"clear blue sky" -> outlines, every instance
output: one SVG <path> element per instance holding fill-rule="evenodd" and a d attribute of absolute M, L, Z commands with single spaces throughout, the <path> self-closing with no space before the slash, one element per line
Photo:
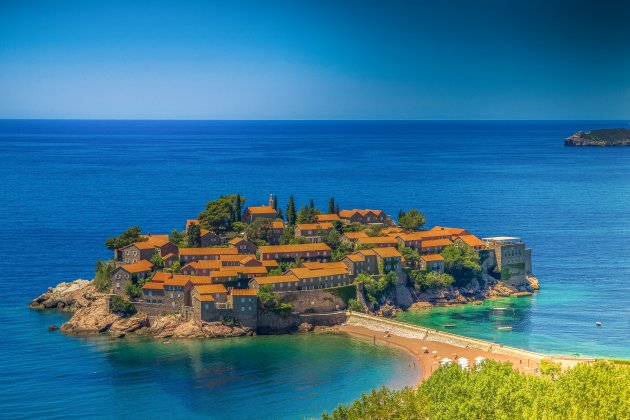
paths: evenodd
<path fill-rule="evenodd" d="M 0 0 L 0 118 L 263 119 L 630 119 L 630 1 L 530 0 L 473 1 L 469 0 L 393 1 L 236 1 L 64 1 Z"/>

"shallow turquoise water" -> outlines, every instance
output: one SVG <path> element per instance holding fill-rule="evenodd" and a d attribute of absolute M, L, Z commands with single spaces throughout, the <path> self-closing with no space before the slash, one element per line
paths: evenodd
<path fill-rule="evenodd" d="M 323 208 L 333 194 L 342 208 L 375 207 L 395 216 L 400 208 L 418 207 L 427 216 L 429 226 L 437 224 L 468 228 L 479 236 L 521 235 L 533 250 L 533 267 L 543 286 L 537 296 L 503 304 L 516 306 L 513 332 L 497 332 L 497 319 L 480 309 L 466 307 L 434 311 L 424 322 L 436 327 L 448 322 L 457 324 L 455 332 L 545 352 L 630 357 L 630 148 L 612 149 L 563 148 L 561 140 L 578 130 L 625 126 L 626 122 L 218 122 L 186 121 L 0 121 L 0 297 L 0 368 L 0 407 L 5 417 L 76 417 L 99 414 L 107 417 L 227 415 L 227 405 L 239 413 L 259 414 L 267 404 L 295 418 L 318 413 L 383 383 L 390 383 L 398 376 L 387 372 L 403 354 L 392 354 L 386 358 L 360 351 L 358 357 L 343 357 L 360 343 L 335 339 L 324 349 L 318 367 L 293 361 L 288 375 L 281 357 L 265 365 L 256 340 L 242 364 L 231 360 L 234 375 L 221 374 L 222 385 L 204 393 L 204 366 L 218 370 L 203 354 L 229 361 L 230 341 L 221 352 L 204 347 L 181 350 L 181 359 L 153 357 L 174 348 L 79 339 L 45 331 L 48 324 L 60 324 L 62 315 L 29 311 L 25 304 L 52 284 L 81 277 L 91 279 L 95 260 L 111 256 L 102 241 L 134 224 L 147 232 L 160 233 L 183 228 L 185 219 L 196 216 L 207 201 L 223 194 L 239 192 L 255 204 L 265 203 L 269 193 L 275 193 L 283 209 L 292 193 L 300 206 L 312 198 Z M 267 380 L 251 381 L 251 366 L 265 368 Z M 312 396 L 300 388 L 306 383 L 326 383 Z M 343 370 L 329 383 L 314 375 Z M 313 344 L 300 341 L 292 353 L 308 352 Z M 303 385 L 283 388 L 282 405 L 275 390 L 284 382 Z M 274 337 L 289 348 L 294 337 Z"/>

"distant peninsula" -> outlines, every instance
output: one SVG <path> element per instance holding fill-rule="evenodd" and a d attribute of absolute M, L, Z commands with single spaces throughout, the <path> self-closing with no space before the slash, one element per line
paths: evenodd
<path fill-rule="evenodd" d="M 585 132 L 580 131 L 565 139 L 564 146 L 568 147 L 587 146 L 610 147 L 630 146 L 630 129 L 622 128 L 617 128 L 613 129 L 602 129 Z"/>

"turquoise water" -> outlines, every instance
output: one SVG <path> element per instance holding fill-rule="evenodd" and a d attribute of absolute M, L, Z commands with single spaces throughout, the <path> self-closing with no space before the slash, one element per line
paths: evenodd
<path fill-rule="evenodd" d="M 213 353 L 206 343 L 182 349 L 180 362 L 160 363 L 171 358 L 140 357 L 179 347 L 81 339 L 46 332 L 47 325 L 60 323 L 62 315 L 29 311 L 25 304 L 52 284 L 81 277 L 91 278 L 95 260 L 111 256 L 102 244 L 105 238 L 135 224 L 154 234 L 182 228 L 185 220 L 198 214 L 205 202 L 222 194 L 238 192 L 255 204 L 265 203 L 269 193 L 275 193 L 283 207 L 292 193 L 300 206 L 311 198 L 323 209 L 333 194 L 342 208 L 376 207 L 395 215 L 400 208 L 416 207 L 426 214 L 429 225 L 463 226 L 480 236 L 511 235 L 523 237 L 533 250 L 533 265 L 543 287 L 537 296 L 500 305 L 516 305 L 512 332 L 497 332 L 497 321 L 481 308 L 467 307 L 434 311 L 424 322 L 438 327 L 454 316 L 457 332 L 541 351 L 630 358 L 630 168 L 630 149 L 563 148 L 562 139 L 581 129 L 626 126 L 626 122 L 260 122 L 92 121 L 0 121 L 0 278 L 0 326 L 2 333 L 0 404 L 6 417 L 107 415 L 192 416 L 230 413 L 261 413 L 260 406 L 279 404 L 274 390 L 289 379 L 302 384 L 318 372 L 351 370 L 358 375 L 339 375 L 304 400 L 301 388 L 283 388 L 283 406 L 273 416 L 301 417 L 326 410 L 380 384 L 395 381 L 397 374 L 387 372 L 404 353 L 381 358 L 377 349 L 367 349 L 357 357 L 343 358 L 365 344 L 336 337 L 321 352 L 325 362 L 315 368 L 306 363 L 292 363 L 289 376 L 280 357 L 266 366 L 258 349 L 266 347 L 256 337 L 244 363 L 232 360 L 234 376 L 220 374 L 222 385 L 205 394 L 194 376 L 209 363 L 201 354 L 215 354 L 220 366 L 231 348 L 245 344 L 227 342 L 224 352 Z M 244 381 L 250 364 L 267 368 L 269 381 Z M 287 349 L 294 342 L 296 354 L 307 354 L 314 344 L 275 336 Z"/>

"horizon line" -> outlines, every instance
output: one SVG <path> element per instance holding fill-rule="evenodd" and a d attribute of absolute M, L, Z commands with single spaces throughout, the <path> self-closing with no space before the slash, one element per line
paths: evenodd
<path fill-rule="evenodd" d="M 574 122 L 617 122 L 626 121 L 630 125 L 630 118 L 626 119 L 290 119 L 218 119 L 207 119 L 185 118 L 180 119 L 168 118 L 0 118 L 0 121 L 143 121 L 166 122 L 555 122 L 559 121 Z"/>

